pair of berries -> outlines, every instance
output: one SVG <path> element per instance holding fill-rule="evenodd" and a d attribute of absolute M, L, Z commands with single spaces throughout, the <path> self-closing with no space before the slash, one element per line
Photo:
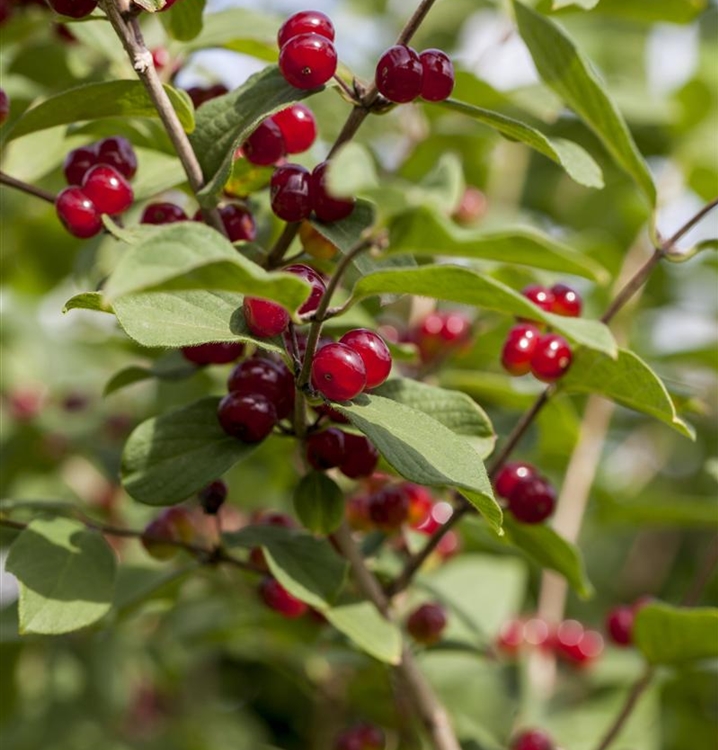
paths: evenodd
<path fill-rule="evenodd" d="M 376 68 L 375 83 L 378 90 L 385 98 L 394 103 L 408 103 L 420 97 L 427 101 L 437 102 L 447 99 L 453 90 L 455 80 L 453 65 L 449 57 L 439 49 L 428 49 L 419 54 L 409 46 L 399 44 L 391 47 L 380 58 Z"/>
<path fill-rule="evenodd" d="M 141 540 L 143 546 L 149 555 L 159 560 L 166 560 L 175 556 L 179 550 L 179 543 L 191 543 L 196 537 L 196 528 L 189 512 L 186 508 L 174 506 L 164 510 L 145 527 Z"/>
<path fill-rule="evenodd" d="M 253 241 L 256 237 L 256 224 L 252 213 L 244 206 L 238 204 L 230 203 L 218 208 L 228 238 L 231 242 L 246 241 Z M 189 217 L 181 207 L 171 202 L 155 202 L 147 205 L 144 210 L 140 220 L 141 224 L 160 225 L 188 221 Z M 192 220 L 197 221 L 202 221 L 201 211 L 197 211 Z"/>
<path fill-rule="evenodd" d="M 557 284 L 549 288 L 535 284 L 524 288 L 521 293 L 544 311 L 567 317 L 579 317 L 582 310 L 582 299 L 576 291 L 567 285 L 563 284 Z"/>
<path fill-rule="evenodd" d="M 270 183 L 270 199 L 271 207 L 276 216 L 285 221 L 292 222 L 302 221 L 309 218 L 313 212 L 319 221 L 330 223 L 346 218 L 352 213 L 355 203 L 353 198 L 336 197 L 329 191 L 327 175 L 328 162 L 325 161 L 316 166 L 312 172 L 300 165 L 291 163 L 280 166 L 274 171 Z"/>
<path fill-rule="evenodd" d="M 533 524 L 541 523 L 552 514 L 556 503 L 556 495 L 552 486 L 545 478 L 540 476 L 536 468 L 528 463 L 518 462 L 513 462 L 505 465 L 500 471 L 496 479 L 495 488 L 498 495 L 506 500 L 509 510 L 516 519 L 524 523 Z"/>
<path fill-rule="evenodd" d="M 181 350 L 182 356 L 188 361 L 198 366 L 203 366 L 215 364 L 221 365 L 230 363 L 241 357 L 244 352 L 244 344 L 240 342 L 211 342 L 203 344 L 192 346 L 183 347 Z"/>
<path fill-rule="evenodd" d="M 263 166 L 276 164 L 284 155 L 303 153 L 311 147 L 317 137 L 317 125 L 312 111 L 303 104 L 295 104 L 262 121 L 242 145 L 241 150 L 246 159 L 253 164 Z"/>
<path fill-rule="evenodd" d="M 386 741 L 383 731 L 375 725 L 365 723 L 361 723 L 347 729 L 338 736 L 333 746 L 333 750 L 384 750 Z"/>
<path fill-rule="evenodd" d="M 415 329 L 409 334 L 409 340 L 417 345 L 422 362 L 427 363 L 432 362 L 464 346 L 469 342 L 471 335 L 471 322 L 463 313 L 448 311 L 436 311 L 427 315 Z"/>
<path fill-rule="evenodd" d="M 406 623 L 407 630 L 414 640 L 419 643 L 425 645 L 433 645 L 439 641 L 447 624 L 447 618 L 445 610 L 441 605 L 434 603 L 426 603 L 415 609 L 409 616 Z"/>
<path fill-rule="evenodd" d="M 61 15 L 77 19 L 85 17 L 89 15 L 94 11 L 98 4 L 97 0 L 47 0 L 52 10 Z"/>
<path fill-rule="evenodd" d="M 259 443 L 268 436 L 279 421 L 289 416 L 294 404 L 294 381 L 291 373 L 283 363 L 260 356 L 256 356 L 241 362 L 231 371 L 227 383 L 229 393 L 220 400 L 217 413 L 220 425 L 226 433 L 246 443 Z"/>
<path fill-rule="evenodd" d="M 374 472 L 379 459 L 378 452 L 371 442 L 364 436 L 351 434 L 334 427 L 310 434 L 306 440 L 306 454 L 309 464 L 315 469 L 320 471 L 337 468 L 346 476 L 353 479 L 369 476 Z"/>
<path fill-rule="evenodd" d="M 502 350 L 501 363 L 505 370 L 514 376 L 521 376 L 531 372 L 537 379 L 547 383 L 555 382 L 566 374 L 572 362 L 573 354 L 569 343 L 560 335 L 551 333 L 545 334 L 535 325 L 528 323 L 520 323 L 510 329 Z"/>
<path fill-rule="evenodd" d="M 277 40 L 280 51 L 278 64 L 280 72 L 289 84 L 299 89 L 308 90 L 322 86 L 335 75 L 338 59 L 333 43 L 335 36 L 334 26 L 328 16 L 318 11 L 303 11 L 294 14 L 279 28 Z"/>
<path fill-rule="evenodd" d="M 606 631 L 611 641 L 616 645 L 622 647 L 626 647 L 632 645 L 633 641 L 633 629 L 636 616 L 640 610 L 650 601 L 650 597 L 641 597 L 637 601 L 630 605 L 624 605 L 618 606 L 610 610 L 606 618 L 605 625 Z"/>

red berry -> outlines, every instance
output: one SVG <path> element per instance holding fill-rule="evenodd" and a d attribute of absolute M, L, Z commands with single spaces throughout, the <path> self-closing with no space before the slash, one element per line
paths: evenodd
<path fill-rule="evenodd" d="M 181 207 L 168 201 L 148 204 L 144 210 L 141 217 L 140 224 L 161 225 L 179 222 L 188 220 L 188 217 Z"/>
<path fill-rule="evenodd" d="M 159 72 L 166 68 L 170 61 L 170 55 L 168 51 L 165 47 L 156 47 L 151 50 L 153 65 Z"/>
<path fill-rule="evenodd" d="M 555 744 L 548 734 L 540 730 L 524 730 L 513 738 L 511 746 L 511 750 L 555 750 Z"/>
<path fill-rule="evenodd" d="M 207 485 L 198 492 L 198 499 L 204 511 L 209 515 L 216 515 L 226 499 L 228 492 L 228 487 L 222 479 L 214 481 Z"/>
<path fill-rule="evenodd" d="M 236 365 L 230 374 L 227 383 L 228 391 L 246 395 L 259 394 L 268 399 L 274 406 L 278 419 L 284 419 L 290 414 L 294 403 L 294 382 L 291 374 L 288 369 L 281 364 L 266 358 L 256 356 L 245 360 Z"/>
<path fill-rule="evenodd" d="M 344 731 L 337 738 L 332 750 L 384 750 L 385 746 L 385 736 L 381 729 L 371 724 L 359 724 Z"/>
<path fill-rule="evenodd" d="M 277 113 L 271 118 L 279 128 L 284 142 L 284 146 L 287 154 L 295 154 L 307 151 L 315 141 L 317 134 L 317 127 L 315 118 L 311 110 L 303 104 L 295 104 Z"/>
<path fill-rule="evenodd" d="M 297 36 L 290 39 L 282 46 L 279 58 L 279 68 L 286 81 L 294 87 L 305 90 L 313 89 L 322 86 L 335 74 L 337 66 L 337 53 L 331 41 L 321 35 L 311 33 Z"/>
<path fill-rule="evenodd" d="M 423 81 L 420 95 L 425 100 L 434 102 L 446 100 L 451 94 L 454 86 L 454 70 L 452 61 L 443 51 L 436 49 L 429 49 L 422 52 L 419 56 L 423 70 Z"/>
<path fill-rule="evenodd" d="M 137 159 L 133 148 L 130 142 L 123 137 L 119 136 L 105 138 L 98 143 L 98 156 L 97 163 L 106 165 L 112 167 L 123 175 L 128 180 L 134 176 L 137 170 Z"/>
<path fill-rule="evenodd" d="M 603 636 L 595 630 L 584 630 L 577 642 L 574 646 L 563 649 L 562 654 L 570 661 L 579 666 L 587 666 L 598 658 L 602 653 L 604 646 Z"/>
<path fill-rule="evenodd" d="M 282 269 L 283 271 L 294 274 L 308 282 L 311 286 L 311 290 L 307 299 L 298 310 L 298 314 L 305 314 L 312 313 L 316 311 L 326 290 L 326 284 L 320 275 L 313 269 L 307 265 L 299 264 L 293 264 Z"/>
<path fill-rule="evenodd" d="M 524 644 L 524 624 L 522 620 L 514 619 L 505 622 L 501 627 L 497 640 L 497 646 L 501 651 L 514 656 Z"/>
<path fill-rule="evenodd" d="M 201 105 L 210 100 L 228 93 L 228 88 L 221 84 L 216 84 L 209 87 L 192 87 L 186 90 L 195 108 L 199 108 Z"/>
<path fill-rule="evenodd" d="M 81 238 L 88 238 L 96 235 L 101 231 L 103 226 L 100 214 L 91 199 L 79 187 L 68 187 L 59 193 L 56 199 L 55 204 L 58 217 L 68 231 L 75 236 Z"/>
<path fill-rule="evenodd" d="M 285 155 L 285 146 L 280 128 L 271 118 L 267 118 L 258 126 L 241 146 L 243 153 L 248 161 L 256 165 L 266 166 L 274 164 Z"/>
<path fill-rule="evenodd" d="M 374 472 L 379 460 L 379 452 L 366 436 L 344 433 L 345 455 L 339 467 L 341 472 L 346 476 L 353 479 L 369 476 Z"/>
<path fill-rule="evenodd" d="M 552 487 L 545 479 L 538 477 L 533 477 L 517 484 L 507 499 L 509 509 L 515 518 L 523 523 L 532 524 L 540 523 L 550 516 L 554 509 L 556 501 L 555 492 Z"/>
<path fill-rule="evenodd" d="M 280 50 L 291 39 L 297 36 L 307 34 L 317 34 L 331 41 L 335 39 L 335 32 L 334 27 L 329 17 L 322 12 L 309 10 L 298 12 L 289 17 L 282 25 L 279 30 L 277 39 Z"/>
<path fill-rule="evenodd" d="M 300 617 L 306 613 L 308 608 L 306 604 L 293 596 L 275 579 L 269 577 L 264 579 L 260 585 L 259 592 L 262 599 L 267 606 L 288 619 L 294 619 Z"/>
<path fill-rule="evenodd" d="M 306 438 L 306 448 L 307 460 L 312 467 L 318 470 L 325 470 L 339 466 L 343 461 L 345 454 L 345 434 L 337 428 L 331 428 L 318 432 L 313 433 Z"/>
<path fill-rule="evenodd" d="M 316 166 L 312 173 L 312 197 L 314 212 L 320 221 L 327 223 L 338 221 L 347 217 L 352 213 L 355 203 L 354 198 L 337 198 L 329 193 L 327 182 L 327 169 L 329 164 L 325 161 Z"/>
<path fill-rule="evenodd" d="M 363 360 L 366 372 L 366 388 L 369 389 L 377 387 L 386 381 L 390 373 L 392 365 L 392 358 L 389 350 L 385 342 L 379 335 L 368 329 L 355 329 L 341 336 L 340 342 L 348 346 L 358 353 Z"/>
<path fill-rule="evenodd" d="M 400 103 L 410 102 L 418 97 L 422 91 L 424 73 L 422 63 L 416 51 L 406 45 L 395 45 L 387 50 L 380 58 L 376 70 L 375 81 L 379 92 L 391 102 Z"/>
<path fill-rule="evenodd" d="M 171 558 L 178 552 L 179 548 L 176 544 L 163 544 L 163 542 L 188 543 L 192 542 L 195 534 L 195 529 L 191 517 L 186 509 L 182 507 L 172 507 L 165 510 L 146 526 L 140 541 L 148 553 L 156 559 L 165 560 Z"/>
<path fill-rule="evenodd" d="M 219 209 L 220 216 L 230 242 L 247 241 L 252 242 L 256 237 L 256 226 L 254 218 L 251 212 L 246 208 L 237 204 L 227 204 Z"/>
<path fill-rule="evenodd" d="M 539 340 L 541 333 L 537 327 L 529 323 L 523 323 L 515 326 L 510 330 L 503 348 L 501 358 L 502 365 L 511 375 L 518 376 L 527 374 L 531 367 L 531 359 Z"/>
<path fill-rule="evenodd" d="M 554 299 L 552 291 L 540 285 L 529 285 L 522 290 L 522 295 L 531 301 L 544 311 L 551 312 L 553 307 Z"/>
<path fill-rule="evenodd" d="M 550 311 L 559 315 L 571 317 L 576 317 L 580 316 L 582 308 L 582 301 L 580 295 L 570 287 L 564 284 L 556 284 L 549 290 L 553 297 L 553 302 Z"/>
<path fill-rule="evenodd" d="M 364 389 L 366 382 L 366 372 L 364 364 L 360 356 L 352 349 L 344 344 L 338 343 L 333 343 L 325 346 L 315 354 L 311 369 L 312 386 L 330 400 L 335 401 L 347 401 L 359 395 Z"/>
<path fill-rule="evenodd" d="M 9 98 L 7 94 L 4 89 L 0 88 L 0 124 L 3 124 L 8 118 L 10 111 L 10 103 Z"/>
<path fill-rule="evenodd" d="M 48 4 L 56 13 L 73 18 L 81 18 L 86 16 L 93 12 L 97 6 L 97 0 L 47 0 Z"/>
<path fill-rule="evenodd" d="M 468 341 L 471 333 L 471 324 L 469 320 L 464 314 L 455 312 L 435 312 L 426 316 L 414 337 L 423 361 L 430 361 L 452 349 L 456 349 Z"/>
<path fill-rule="evenodd" d="M 433 504 L 429 509 L 428 513 L 416 527 L 417 531 L 428 535 L 432 534 L 447 522 L 453 516 L 453 507 L 445 501 L 441 501 Z M 411 490 L 412 485 L 403 484 L 405 492 L 409 487 L 410 501 L 413 501 L 413 496 L 415 491 Z M 410 515 L 410 521 L 412 520 Z"/>
<path fill-rule="evenodd" d="M 253 443 L 260 442 L 271 433 L 278 420 L 275 407 L 265 396 L 258 394 L 247 395 L 233 392 L 223 397 L 218 406 L 218 417 L 221 427 L 226 433 L 247 443 Z"/>
<path fill-rule="evenodd" d="M 112 167 L 100 164 L 90 168 L 83 179 L 82 190 L 95 205 L 98 212 L 111 215 L 121 214 L 131 206 L 134 198 L 132 188 L 122 175 Z"/>
<path fill-rule="evenodd" d="M 294 164 L 288 164 L 275 169 L 270 182 L 270 199 L 273 212 L 281 219 L 291 222 L 300 221 L 309 217 L 312 210 L 312 185 L 311 175 L 308 170 L 301 166 Z"/>
<path fill-rule="evenodd" d="M 569 344 L 562 336 L 555 334 L 546 334 L 539 339 L 531 359 L 531 372 L 536 378 L 545 382 L 554 382 L 563 376 L 570 367 L 572 360 L 572 352 Z"/>
<path fill-rule="evenodd" d="M 480 190 L 473 186 L 467 186 L 459 204 L 452 216 L 459 224 L 471 224 L 479 220 L 486 214 L 488 207 L 488 201 L 486 195 Z"/>
<path fill-rule="evenodd" d="M 248 328 L 252 334 L 264 338 L 274 337 L 282 333 L 288 326 L 290 317 L 286 310 L 274 302 L 258 298 L 244 297 L 243 309 Z"/>
<path fill-rule="evenodd" d="M 618 606 L 609 611 L 606 620 L 606 630 L 612 642 L 619 646 L 629 646 L 632 642 L 632 632 L 636 614 L 634 607 L 630 606 Z"/>
<path fill-rule="evenodd" d="M 517 487 L 521 484 L 539 475 L 536 468 L 530 464 L 522 462 L 511 462 L 502 467 L 496 478 L 495 485 L 495 489 L 498 495 L 506 499 L 510 498 Z"/>
<path fill-rule="evenodd" d="M 398 529 L 408 518 L 409 510 L 409 499 L 406 493 L 399 487 L 388 487 L 370 496 L 368 503 L 368 511 L 371 521 L 382 530 L 391 531 Z"/>
<path fill-rule="evenodd" d="M 427 487 L 408 482 L 403 484 L 403 489 L 409 499 L 409 510 L 408 521 L 412 527 L 418 530 L 423 526 L 423 524 L 431 519 L 431 512 L 434 505 L 434 497 Z"/>
<path fill-rule="evenodd" d="M 98 144 L 90 144 L 90 145 L 78 148 L 68 153 L 64 160 L 63 169 L 65 178 L 69 185 L 81 185 L 85 175 L 90 168 L 98 163 Z"/>
<path fill-rule="evenodd" d="M 425 645 L 430 645 L 439 641 L 447 623 L 446 615 L 443 607 L 437 604 L 428 603 L 421 606 L 412 612 L 407 621 L 407 630 L 414 640 Z"/>
<path fill-rule="evenodd" d="M 183 357 L 194 364 L 198 365 L 225 364 L 232 362 L 241 356 L 244 351 L 244 344 L 240 342 L 210 342 L 208 343 L 184 347 L 181 350 Z"/>
<path fill-rule="evenodd" d="M 526 621 L 524 625 L 524 637 L 526 642 L 529 646 L 540 647 L 549 647 L 553 645 L 553 634 L 552 629 L 544 619 L 538 617 L 534 617 Z"/>

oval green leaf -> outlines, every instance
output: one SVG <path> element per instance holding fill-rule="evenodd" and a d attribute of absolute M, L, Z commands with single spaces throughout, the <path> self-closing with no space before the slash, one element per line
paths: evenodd
<path fill-rule="evenodd" d="M 302 524 L 310 531 L 316 534 L 327 535 L 335 531 L 340 525 L 344 516 L 345 505 L 343 492 L 333 480 L 320 472 L 312 471 L 302 478 L 295 489 L 293 497 L 294 508 Z"/>
<path fill-rule="evenodd" d="M 661 603 L 654 603 L 641 608 L 636 617 L 633 629 L 633 641 L 649 662 L 656 664 L 679 664 L 700 659 L 718 659 L 718 608 L 677 608 Z"/>

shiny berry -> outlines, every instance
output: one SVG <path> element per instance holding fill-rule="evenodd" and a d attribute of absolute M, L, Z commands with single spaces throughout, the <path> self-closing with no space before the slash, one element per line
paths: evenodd
<path fill-rule="evenodd" d="M 278 420 L 275 407 L 265 396 L 258 394 L 250 394 L 230 393 L 223 397 L 218 406 L 218 417 L 221 427 L 226 433 L 247 443 L 253 443 L 260 442 L 271 433 Z"/>
<path fill-rule="evenodd" d="M 497 475 L 495 482 L 495 489 L 498 495 L 504 498 L 508 499 L 519 485 L 539 475 L 536 468 L 530 464 L 522 462 L 512 462 L 504 465 Z"/>
<path fill-rule="evenodd" d="M 97 210 L 101 213 L 112 215 L 120 214 L 129 208 L 132 204 L 134 197 L 132 189 L 124 177 L 112 167 L 100 164 L 90 168 L 82 181 L 82 189 L 85 194 L 94 204 Z"/>
<path fill-rule="evenodd" d="M 501 354 L 501 364 L 511 375 L 518 376 L 527 374 L 531 368 L 531 359 L 539 340 L 541 333 L 537 327 L 529 323 L 522 323 L 513 327 L 509 332 Z"/>
<path fill-rule="evenodd" d="M 257 298 L 245 297 L 243 303 L 243 309 L 247 325 L 250 332 L 255 335 L 264 338 L 274 337 L 282 333 L 289 326 L 290 317 L 287 311 L 275 302 Z"/>
<path fill-rule="evenodd" d="M 8 96 L 4 89 L 0 88 L 0 125 L 4 123 L 8 119 L 10 111 L 10 101 Z"/>
<path fill-rule="evenodd" d="M 273 121 L 279 127 L 284 143 L 284 147 L 287 154 L 295 154 L 305 152 L 313 145 L 317 135 L 317 127 L 315 118 L 311 110 L 303 104 L 295 104 L 271 116 Z"/>
<path fill-rule="evenodd" d="M 437 604 L 428 603 L 422 605 L 412 612 L 407 621 L 407 630 L 414 640 L 425 645 L 430 645 L 439 641 L 447 623 L 447 619 L 445 611 L 443 607 Z"/>
<path fill-rule="evenodd" d="M 103 226 L 100 214 L 92 201 L 79 187 L 68 187 L 58 194 L 55 203 L 56 212 L 61 222 L 70 233 L 77 237 L 85 239 L 96 235 L 101 231 Z"/>
<path fill-rule="evenodd" d="M 289 17 L 282 25 L 278 31 L 277 42 L 280 49 L 291 39 L 297 36 L 305 34 L 317 34 L 331 41 L 335 39 L 335 29 L 329 17 L 322 12 L 310 10 L 298 12 Z"/>
<path fill-rule="evenodd" d="M 91 144 L 87 146 L 81 147 L 69 152 L 65 158 L 63 166 L 63 170 L 66 181 L 70 185 L 80 185 L 82 182 L 87 171 L 98 163 L 98 144 Z"/>
<path fill-rule="evenodd" d="M 284 365 L 264 357 L 255 356 L 241 362 L 234 367 L 229 376 L 227 383 L 228 391 L 246 395 L 259 394 L 268 399 L 274 406 L 278 419 L 285 419 L 290 413 L 294 404 L 294 383 L 291 373 Z"/>
<path fill-rule="evenodd" d="M 314 432 L 306 438 L 306 453 L 309 464 L 317 470 L 325 470 L 340 466 L 345 456 L 345 434 L 337 428 L 331 428 L 318 432 Z"/>
<path fill-rule="evenodd" d="M 312 198 L 314 211 L 318 219 L 326 224 L 346 218 L 352 213 L 355 203 L 354 198 L 342 198 L 331 195 L 328 189 L 328 178 L 327 174 L 328 162 L 325 161 L 316 166 L 312 173 Z"/>
<path fill-rule="evenodd" d="M 375 79 L 377 88 L 382 95 L 391 102 L 402 103 L 413 101 L 421 94 L 423 84 L 424 72 L 421 60 L 415 50 L 404 45 L 395 45 L 387 50 L 381 57 L 377 65 Z"/>
<path fill-rule="evenodd" d="M 556 284 L 549 290 L 553 297 L 553 302 L 550 311 L 556 314 L 569 317 L 576 317 L 580 316 L 582 308 L 582 301 L 580 295 L 570 287 L 564 284 Z"/>
<path fill-rule="evenodd" d="M 215 364 L 226 364 L 234 361 L 240 357 L 244 351 L 244 344 L 240 342 L 210 342 L 208 343 L 184 347 L 181 350 L 183 357 L 190 362 L 199 366 Z"/>
<path fill-rule="evenodd" d="M 387 531 L 397 530 L 408 519 L 409 511 L 409 499 L 406 493 L 399 487 L 388 487 L 370 496 L 368 504 L 369 517 L 374 524 L 381 529 Z"/>
<path fill-rule="evenodd" d="M 364 364 L 360 356 L 352 349 L 344 344 L 338 343 L 333 343 L 325 346 L 315 354 L 311 369 L 311 378 L 313 387 L 328 399 L 334 401 L 344 401 L 352 399 L 362 392 L 366 383 L 366 372 Z"/>
<path fill-rule="evenodd" d="M 131 179 L 135 174 L 137 170 L 137 159 L 133 148 L 131 144 L 126 138 L 119 136 L 105 138 L 98 143 L 98 164 L 104 164 L 112 167 L 127 179 Z"/>
<path fill-rule="evenodd" d="M 568 371 L 572 361 L 572 352 L 568 343 L 562 336 L 555 334 L 546 334 L 539 339 L 531 359 L 531 372 L 539 380 L 550 383 L 559 379 Z"/>
<path fill-rule="evenodd" d="M 309 217 L 312 210 L 312 194 L 311 175 L 307 169 L 295 164 L 288 164 L 275 169 L 270 182 L 270 201 L 273 212 L 281 219 L 291 222 L 300 221 Z"/>
<path fill-rule="evenodd" d="M 227 204 L 219 209 L 221 219 L 230 242 L 247 241 L 252 242 L 256 237 L 256 226 L 254 218 L 251 212 L 246 208 L 237 204 Z"/>
<path fill-rule="evenodd" d="M 310 284 L 311 290 L 307 299 L 298 310 L 298 314 L 308 314 L 316 311 L 326 290 L 326 284 L 320 275 L 312 268 L 303 264 L 293 264 L 282 269 L 282 270 L 302 278 Z"/>
<path fill-rule="evenodd" d="M 392 365 L 392 358 L 386 343 L 379 335 L 368 329 L 356 329 L 344 334 L 339 342 L 347 345 L 359 354 L 364 363 L 366 371 L 366 388 L 369 389 L 377 387 L 386 381 L 390 373 Z"/>
<path fill-rule="evenodd" d="M 422 52 L 419 56 L 423 71 L 423 81 L 420 95 L 425 100 L 435 102 L 442 101 L 448 98 L 452 93 L 455 81 L 453 64 L 449 57 L 442 51 L 437 49 L 429 49 Z"/>
<path fill-rule="evenodd" d="M 511 750 L 555 750 L 556 746 L 548 734 L 540 730 L 531 729 L 533 730 L 524 730 L 514 737 L 511 744 Z"/>
<path fill-rule="evenodd" d="M 374 725 L 368 724 L 359 724 L 342 732 L 337 738 L 333 746 L 333 750 L 384 750 L 385 746 L 385 737 L 383 731 Z"/>
<path fill-rule="evenodd" d="M 47 0 L 48 4 L 56 13 L 73 18 L 82 18 L 92 13 L 98 5 L 97 0 Z"/>
<path fill-rule="evenodd" d="M 282 46 L 279 58 L 279 68 L 286 81 L 294 87 L 305 90 L 313 89 L 322 86 L 335 74 L 337 66 L 337 53 L 331 41 L 318 34 L 303 34 L 290 39 Z"/>
<path fill-rule="evenodd" d="M 529 285 L 522 290 L 521 294 L 546 312 L 551 312 L 553 307 L 554 299 L 552 291 L 540 285 Z"/>
<path fill-rule="evenodd" d="M 188 220 L 188 217 L 181 207 L 170 202 L 158 202 L 147 205 L 142 214 L 140 221 L 141 224 L 161 225 L 179 222 Z"/>
<path fill-rule="evenodd" d="M 216 515 L 228 496 L 228 487 L 222 479 L 214 481 L 207 485 L 198 492 L 198 499 L 204 511 L 209 515 Z"/>
<path fill-rule="evenodd" d="M 456 312 L 434 312 L 426 316 L 414 336 L 423 361 L 430 361 L 454 349 L 458 348 L 469 340 L 471 333 L 471 322 L 464 314 Z"/>
<path fill-rule="evenodd" d="M 524 523 L 531 524 L 541 523 L 552 514 L 556 501 L 556 496 L 553 487 L 544 479 L 540 477 L 533 477 L 518 483 L 513 489 L 507 500 L 509 510 L 516 519 Z"/>
<path fill-rule="evenodd" d="M 262 599 L 269 608 L 277 612 L 286 618 L 293 619 L 300 617 L 306 613 L 308 609 L 307 605 L 289 593 L 279 582 L 272 578 L 268 577 L 260 584 L 259 592 Z"/>
<path fill-rule="evenodd" d="M 376 468 L 379 458 L 379 453 L 373 444 L 364 436 L 345 433 L 344 437 L 345 445 L 345 455 L 339 467 L 341 472 L 346 476 L 353 479 L 370 476 Z"/>
<path fill-rule="evenodd" d="M 285 155 L 284 142 L 280 128 L 270 117 L 261 123 L 244 142 L 241 147 L 243 153 L 249 162 L 256 165 L 266 166 L 274 164 Z"/>
<path fill-rule="evenodd" d="M 606 630 L 611 640 L 614 644 L 622 647 L 631 645 L 632 641 L 632 632 L 636 614 L 635 608 L 630 606 L 619 606 L 612 609 L 608 614 L 606 620 Z"/>

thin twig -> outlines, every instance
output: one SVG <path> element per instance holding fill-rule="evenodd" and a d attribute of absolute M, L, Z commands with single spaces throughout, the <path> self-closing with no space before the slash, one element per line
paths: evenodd
<path fill-rule="evenodd" d="M 17 179 L 10 176 L 0 171 L 0 184 L 3 184 L 53 204 L 55 204 L 56 196 L 49 192 L 43 189 Z"/>

